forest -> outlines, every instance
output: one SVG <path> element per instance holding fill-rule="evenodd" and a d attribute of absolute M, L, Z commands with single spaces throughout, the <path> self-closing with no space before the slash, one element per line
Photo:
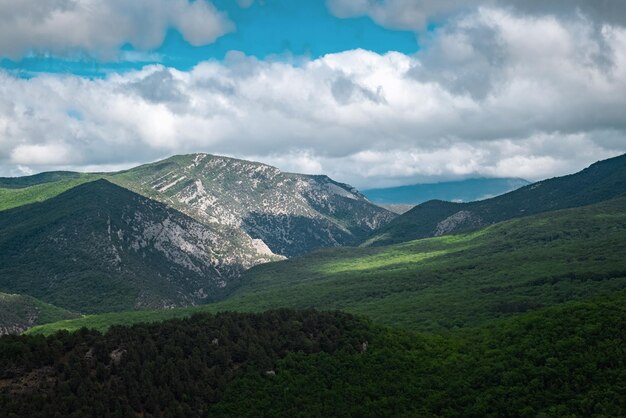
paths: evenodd
<path fill-rule="evenodd" d="M 205 314 L 148 325 L 114 326 L 106 333 L 84 329 L 74 333 L 62 331 L 50 336 L 8 336 L 0 339 L 0 407 L 6 417 L 152 416 L 157 417 L 221 416 L 409 416 L 474 417 L 497 416 L 543 417 L 560 416 L 611 417 L 626 415 L 626 325 L 626 293 L 586 302 L 574 302 L 536 311 L 478 328 L 468 328 L 446 334 L 426 334 L 383 327 L 347 313 L 281 309 L 257 314 L 233 313 Z"/>

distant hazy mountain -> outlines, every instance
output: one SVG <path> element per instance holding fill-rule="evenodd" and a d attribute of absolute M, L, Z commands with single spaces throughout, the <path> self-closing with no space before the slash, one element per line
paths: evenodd
<path fill-rule="evenodd" d="M 156 308 L 193 305 L 217 299 L 226 293 L 244 270 L 255 265 L 304 253 L 315 248 L 357 244 L 377 228 L 390 222 L 396 215 L 367 201 L 364 196 L 350 186 L 335 182 L 327 177 L 284 173 L 273 167 L 257 163 L 202 154 L 173 157 L 120 173 L 105 174 L 47 173 L 29 177 L 0 179 L 0 291 L 25 294 L 76 312 L 97 312 L 139 308 Z"/>
<path fill-rule="evenodd" d="M 595 163 L 579 173 L 538 182 L 497 197 L 481 201 L 465 203 L 457 203 L 434 200 L 419 205 L 397 218 L 388 225 L 375 232 L 364 245 L 385 245 L 413 240 L 419 238 L 443 235 L 477 228 L 505 220 L 560 209 L 578 207 L 599 202 L 626 195 L 626 154 L 618 157 Z"/>
<path fill-rule="evenodd" d="M 396 187 L 364 190 L 363 194 L 371 201 L 382 206 L 391 205 L 416 205 L 431 200 L 440 200 L 458 202 L 466 202 L 480 200 L 500 195 L 531 183 L 521 178 L 476 178 L 457 181 L 411 185 Z"/>

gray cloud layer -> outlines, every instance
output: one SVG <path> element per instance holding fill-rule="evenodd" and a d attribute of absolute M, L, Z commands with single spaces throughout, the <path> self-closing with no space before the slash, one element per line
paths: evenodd
<path fill-rule="evenodd" d="M 575 171 L 595 160 L 626 152 L 626 29 L 619 24 L 599 23 L 581 13 L 560 17 L 553 15 L 531 15 L 506 7 L 483 7 L 457 14 L 444 25 L 422 37 L 424 49 L 414 56 L 391 52 L 383 55 L 361 50 L 348 51 L 305 62 L 265 62 L 237 53 L 231 53 L 224 62 L 206 61 L 187 73 L 157 65 L 96 81 L 72 76 L 43 75 L 26 81 L 0 72 L 0 169 L 4 175 L 58 168 L 106 169 L 123 167 L 177 153 L 203 151 L 261 160 L 291 171 L 325 173 L 361 187 L 476 175 L 515 176 L 537 179 Z"/>
<path fill-rule="evenodd" d="M 437 22 L 444 18 L 473 11 L 481 7 L 495 7 L 534 16 L 541 16 L 550 15 L 558 17 L 570 17 L 578 15 L 582 15 L 594 22 L 600 24 L 622 25 L 626 24 L 626 3 L 622 0 L 327 0 L 328 7 L 336 16 L 345 18 L 366 15 L 370 17 L 376 22 L 387 27 L 412 30 L 424 30 L 429 22 Z"/>

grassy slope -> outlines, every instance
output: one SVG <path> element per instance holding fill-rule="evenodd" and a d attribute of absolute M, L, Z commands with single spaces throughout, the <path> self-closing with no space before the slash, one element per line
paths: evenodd
<path fill-rule="evenodd" d="M 18 207 L 29 204 L 41 202 L 56 196 L 70 189 L 79 185 L 100 178 L 96 175 L 86 174 L 76 174 L 76 177 L 62 178 L 49 181 L 36 184 L 25 183 L 24 187 L 19 187 L 12 183 L 2 184 L 0 181 L 0 211 Z"/>
<path fill-rule="evenodd" d="M 162 320 L 170 317 L 185 316 L 193 312 L 226 310 L 259 311 L 277 307 L 340 309 L 369 316 L 379 323 L 426 331 L 436 331 L 476 325 L 495 319 L 567 301 L 609 294 L 626 288 L 626 198 L 591 206 L 550 213 L 506 222 L 471 233 L 415 241 L 390 247 L 324 250 L 304 257 L 256 267 L 244 275 L 243 286 L 225 301 L 192 309 L 152 312 L 104 314 L 37 328 L 31 332 L 49 333 L 61 328 L 74 329 L 84 326 L 104 329 L 112 324 Z"/>

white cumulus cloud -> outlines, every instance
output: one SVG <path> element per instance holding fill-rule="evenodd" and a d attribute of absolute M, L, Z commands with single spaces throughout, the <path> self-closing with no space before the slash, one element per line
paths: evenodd
<path fill-rule="evenodd" d="M 220 36 L 235 29 L 233 23 L 211 3 L 206 0 L 68 0 L 0 0 L 0 56 L 16 59 L 34 53 L 64 56 L 84 52 L 99 58 L 116 59 L 120 47 L 128 43 L 141 50 L 153 49 L 161 45 L 169 28 L 177 29 L 191 45 L 204 45 L 212 42 Z"/>
<path fill-rule="evenodd" d="M 0 174 L 7 175 L 49 169 L 79 169 L 131 165 L 178 153 L 209 152 L 259 160 L 275 164 L 286 170 L 325 174 L 360 187 L 392 185 L 417 181 L 475 176 L 518 176 L 533 180 L 576 171 L 594 161 L 626 152 L 626 29 L 617 24 L 604 23 L 601 28 L 582 14 L 562 20 L 553 15 L 531 16 L 507 8 L 485 7 L 455 17 L 424 39 L 424 48 L 416 55 L 351 50 L 306 61 L 264 61 L 233 51 L 222 61 L 206 61 L 187 72 L 152 64 L 144 69 L 93 80 L 75 76 L 43 75 L 24 80 L 0 71 Z"/>

